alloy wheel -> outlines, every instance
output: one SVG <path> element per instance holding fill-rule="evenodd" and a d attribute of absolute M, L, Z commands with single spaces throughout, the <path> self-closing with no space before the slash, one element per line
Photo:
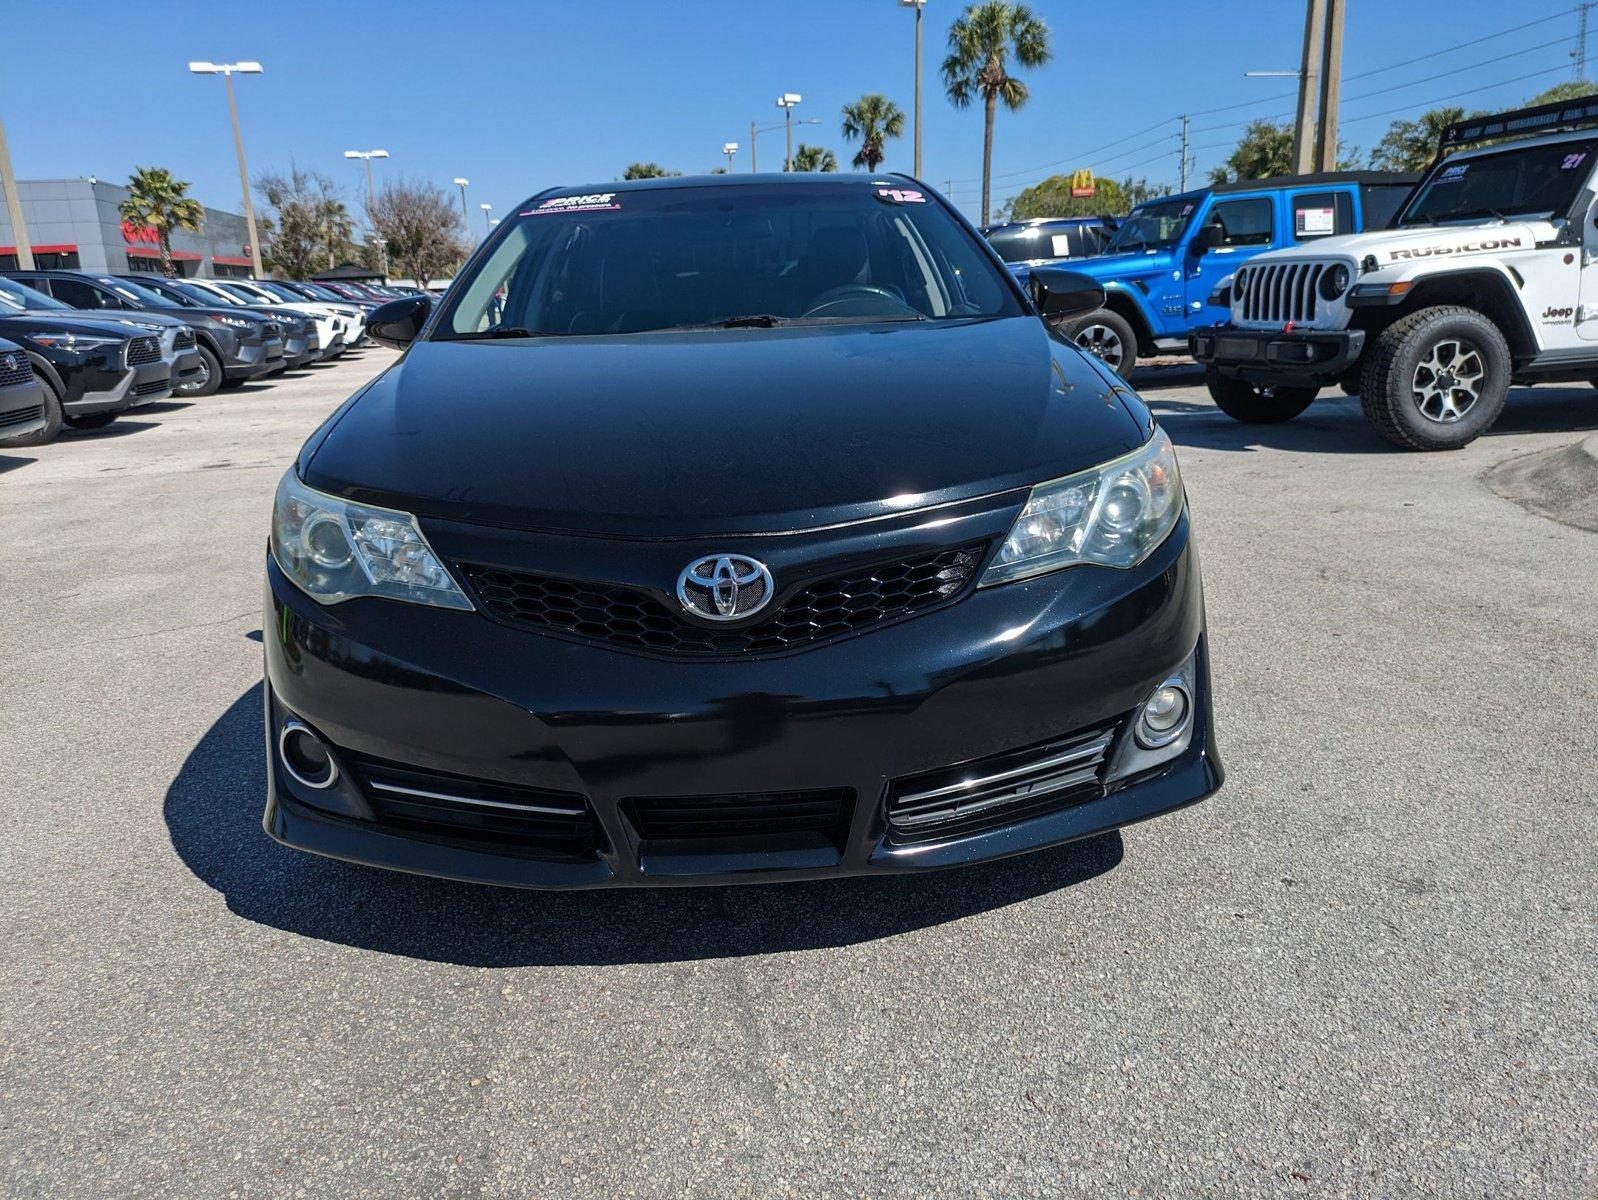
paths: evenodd
<path fill-rule="evenodd" d="M 179 395 L 188 395 L 203 389 L 209 383 L 211 376 L 210 368 L 202 356 L 200 366 L 200 374 L 192 379 L 180 384 L 176 390 Z"/>
<path fill-rule="evenodd" d="M 1076 344 L 1094 354 L 1113 369 L 1118 369 L 1122 363 L 1125 355 L 1125 347 L 1119 334 L 1114 330 L 1102 324 L 1090 324 L 1078 330 L 1075 335 Z"/>
<path fill-rule="evenodd" d="M 1446 338 L 1435 343 L 1416 367 L 1412 381 L 1412 390 L 1417 407 L 1423 416 L 1436 423 L 1451 424 L 1463 418 L 1480 399 L 1486 376 L 1486 369 L 1480 350 L 1473 342 L 1463 338 Z"/>

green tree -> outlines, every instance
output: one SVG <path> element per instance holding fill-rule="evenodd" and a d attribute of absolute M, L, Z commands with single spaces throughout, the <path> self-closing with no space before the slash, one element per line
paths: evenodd
<path fill-rule="evenodd" d="M 627 166 L 622 176 L 623 180 L 631 180 L 680 176 L 681 172 L 667 169 L 654 162 L 634 162 Z"/>
<path fill-rule="evenodd" d="M 881 94 L 872 93 L 862 96 L 857 102 L 843 106 L 842 135 L 846 141 L 860 140 L 861 145 L 851 162 L 853 166 L 874 173 L 885 156 L 885 146 L 887 138 L 901 138 L 904 132 L 905 115 L 896 103 Z"/>
<path fill-rule="evenodd" d="M 1394 171 L 1420 172 L 1429 166 L 1435 156 L 1443 130 L 1448 124 L 1461 120 L 1467 115 L 1464 109 L 1456 106 L 1446 106 L 1427 111 L 1414 120 L 1397 120 L 1392 123 L 1371 154 L 1370 163 L 1373 168 Z"/>
<path fill-rule="evenodd" d="M 1293 133 L 1291 124 L 1262 120 L 1252 121 L 1245 129 L 1231 155 L 1210 173 L 1211 182 L 1219 184 L 1241 180 L 1262 179 L 1293 174 Z M 1340 143 L 1337 170 L 1351 170 L 1357 166 L 1357 152 Z"/>
<path fill-rule="evenodd" d="M 982 179 L 981 223 L 989 223 L 993 130 L 997 107 L 1001 101 L 1011 112 L 1023 107 L 1030 95 L 1027 86 L 1008 72 L 1011 57 L 1022 67 L 1037 68 L 1051 60 L 1048 26 L 1025 5 L 1004 0 L 986 0 L 968 6 L 950 27 L 948 38 L 949 52 L 940 69 L 948 97 L 955 107 L 964 109 L 980 96 L 984 107 L 984 137 Z"/>
<path fill-rule="evenodd" d="M 1527 107 L 1579 98 L 1598 93 L 1598 84 L 1588 80 L 1572 80 L 1555 85 L 1532 97 L 1524 103 Z"/>
<path fill-rule="evenodd" d="M 306 279 L 319 268 L 332 266 L 355 257 L 357 250 L 353 242 L 353 220 L 331 179 L 320 171 L 302 169 L 292 162 L 287 172 L 267 172 L 257 179 L 257 189 L 265 202 L 261 222 L 262 254 L 273 270 L 294 279 Z"/>
<path fill-rule="evenodd" d="M 837 160 L 834 152 L 829 149 L 802 143 L 796 148 L 791 170 L 798 172 L 835 172 L 837 168 Z"/>
<path fill-rule="evenodd" d="M 1095 177 L 1095 194 L 1091 197 L 1071 196 L 1071 175 L 1067 173 L 1052 176 L 1015 194 L 1000 211 L 1000 220 L 1023 220 L 1042 217 L 1058 217 L 1122 215 L 1143 201 L 1169 193 L 1169 188 L 1130 178 L 1120 182 L 1100 177 Z"/>
<path fill-rule="evenodd" d="M 119 216 L 133 224 L 153 228 L 157 231 L 162 272 L 166 277 L 174 277 L 177 273 L 172 261 L 171 234 L 175 228 L 197 233 L 203 228 L 204 208 L 198 201 L 187 196 L 188 182 L 176 180 L 170 171 L 164 168 L 136 168 L 128 183 L 130 195 L 119 204 Z"/>

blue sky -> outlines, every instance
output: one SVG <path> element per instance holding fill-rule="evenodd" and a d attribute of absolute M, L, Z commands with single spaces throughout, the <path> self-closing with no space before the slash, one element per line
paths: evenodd
<path fill-rule="evenodd" d="M 777 93 L 797 90 L 805 99 L 795 115 L 823 120 L 798 134 L 850 158 L 837 126 L 842 104 L 877 90 L 912 108 L 912 15 L 893 0 L 586 0 L 580 3 L 306 0 L 156 0 L 136 7 L 99 0 L 7 0 L 0 35 L 12 67 L 0 73 L 0 106 L 19 177 L 125 177 L 136 164 L 170 166 L 208 204 L 236 211 L 241 207 L 221 78 L 188 75 L 186 61 L 259 59 L 267 73 L 238 79 L 241 117 L 253 172 L 298 163 L 327 171 L 356 201 L 362 178 L 343 150 L 385 147 L 394 156 L 376 170 L 440 183 L 468 176 L 474 223 L 485 200 L 500 214 L 541 186 L 611 180 L 636 158 L 695 173 L 719 165 L 724 141 L 740 142 L 737 169 L 748 169 L 749 123 L 778 121 Z M 1243 120 L 1291 111 L 1293 80 L 1244 78 L 1245 69 L 1296 69 L 1303 10 L 1301 0 L 1152 0 L 1134 5 L 1078 0 L 1035 0 L 1053 33 L 1055 62 L 1027 75 L 1033 98 L 1021 113 L 1000 113 L 996 135 L 994 203 L 1054 170 L 1077 166 L 1175 181 L 1176 143 L 1176 114 L 1243 105 L 1192 120 L 1199 175 L 1225 155 Z M 1577 17 L 1562 0 L 1349 0 L 1343 115 L 1345 140 L 1367 150 L 1394 117 L 1459 92 L 1466 106 L 1503 107 L 1570 75 Z M 929 0 L 926 10 L 927 93 L 924 176 L 975 215 L 981 159 L 981 112 L 953 110 L 938 88 L 936 69 L 957 0 Z M 761 135 L 762 166 L 781 164 L 782 133 Z M 891 148 L 884 168 L 910 170 L 909 134 Z M 1537 20 L 1532 26 L 1431 58 L 1435 51 Z M 1594 13 L 1593 56 L 1598 60 L 1598 14 Z"/>

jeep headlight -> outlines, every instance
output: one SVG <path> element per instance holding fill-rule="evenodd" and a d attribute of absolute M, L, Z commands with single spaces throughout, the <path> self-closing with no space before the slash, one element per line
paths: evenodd
<path fill-rule="evenodd" d="M 1156 429 L 1152 438 L 1135 452 L 1094 468 L 1035 486 L 1001 549 L 983 576 L 982 587 L 1017 580 L 1088 562 L 1127 570 L 1141 562 L 1169 535 L 1181 514 L 1184 496 L 1173 445 L 1163 430 Z"/>
<path fill-rule="evenodd" d="M 270 541 L 274 558 L 287 577 L 320 604 L 330 605 L 358 597 L 380 597 L 452 609 L 472 610 L 472 605 L 427 542 L 413 514 L 347 501 L 315 491 L 302 483 L 291 466 L 276 492 Z"/>
<path fill-rule="evenodd" d="M 1351 271 L 1345 264 L 1337 263 L 1322 272 L 1318 285 L 1321 296 L 1328 301 L 1334 301 L 1344 295 L 1351 282 Z"/>

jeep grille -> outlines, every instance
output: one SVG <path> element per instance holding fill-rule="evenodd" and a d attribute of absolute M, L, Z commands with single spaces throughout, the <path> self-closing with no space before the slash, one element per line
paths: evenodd
<path fill-rule="evenodd" d="M 1265 324 L 1310 323 L 1315 320 L 1319 294 L 1317 288 L 1321 275 L 1333 264 L 1326 262 L 1308 261 L 1252 265 L 1240 269 L 1234 280 L 1233 311 L 1241 321 Z"/>

